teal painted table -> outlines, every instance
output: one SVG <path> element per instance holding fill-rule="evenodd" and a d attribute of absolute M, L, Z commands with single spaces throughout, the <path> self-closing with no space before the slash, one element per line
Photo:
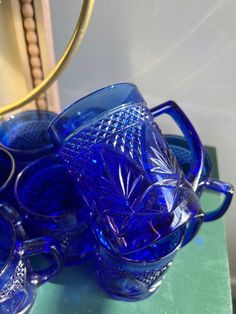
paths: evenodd
<path fill-rule="evenodd" d="M 186 247 L 179 252 L 165 278 L 161 287 L 155 294 L 145 301 L 134 303 L 121 302 L 110 299 L 102 290 L 97 281 L 94 265 L 92 261 L 79 266 L 65 269 L 58 277 L 51 282 L 39 288 L 36 302 L 30 312 L 32 314 L 148 314 L 154 313 L 161 314 L 232 314 L 232 306 L 226 242 L 223 219 L 214 222 L 204 224 L 196 238 Z M 203 208 L 215 208 L 219 202 L 219 197 L 210 193 L 205 193 L 202 198 L 202 204 Z M 215 170 L 214 177 L 217 177 L 216 168 Z"/>

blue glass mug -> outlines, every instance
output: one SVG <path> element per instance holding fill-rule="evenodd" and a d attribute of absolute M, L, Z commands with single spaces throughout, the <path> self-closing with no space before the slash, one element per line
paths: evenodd
<path fill-rule="evenodd" d="M 206 150 L 204 150 L 204 163 L 202 173 L 199 182 L 198 187 L 196 192 L 200 197 L 203 191 L 206 190 L 214 191 L 225 195 L 224 199 L 217 209 L 204 213 L 204 221 L 212 221 L 219 218 L 223 216 L 228 209 L 231 203 L 234 191 L 233 187 L 231 184 L 214 179 L 210 178 L 212 167 L 211 160 Z M 186 141 L 183 137 L 179 136 L 171 135 L 166 135 L 165 137 L 177 159 L 185 174 L 187 175 L 190 170 L 190 166 L 192 162 L 193 157 Z"/>
<path fill-rule="evenodd" d="M 136 86 L 128 83 L 113 85 L 86 96 L 69 107 L 56 118 L 49 127 L 49 134 L 68 170 L 77 181 L 79 191 L 92 211 L 98 211 L 105 230 L 110 234 L 109 239 L 115 240 L 110 244 L 115 249 L 124 253 L 134 251 L 150 244 L 167 235 L 170 229 L 166 228 L 155 230 L 157 219 L 171 216 L 169 227 L 173 224 L 174 212 L 176 208 L 183 213 L 183 223 L 198 212 L 199 208 L 198 201 L 193 192 L 192 187 L 198 183 L 202 169 L 203 159 L 202 145 L 198 136 L 192 125 L 186 116 L 178 106 L 172 106 L 170 113 L 177 121 L 196 155 L 191 175 L 186 180 L 173 154 L 169 148 Z M 143 220 L 132 219 L 138 212 L 142 214 Z M 160 114 L 162 107 L 158 106 L 155 115 Z M 182 225 L 180 220 L 178 226 Z"/>
<path fill-rule="evenodd" d="M 4 194 L 0 195 L 0 202 L 7 201 L 13 206 L 18 206 L 14 196 L 14 182 L 18 173 L 29 163 L 43 156 L 53 152 L 54 148 L 48 136 L 47 129 L 51 121 L 55 118 L 56 114 L 52 112 L 40 110 L 32 110 L 30 111 L 26 111 L 13 115 L 0 122 L 0 146 L 4 149 L 8 151 L 14 160 L 15 168 L 11 180 L 4 191 Z M 5 160 L 0 160 L 2 163 L 2 167 L 7 166 L 7 161 L 5 157 Z"/>
<path fill-rule="evenodd" d="M 86 256 L 92 251 L 92 246 L 89 211 L 84 202 L 77 191 L 75 183 L 73 179 L 67 172 L 64 165 L 56 155 L 49 155 L 30 164 L 24 168 L 17 178 L 15 185 L 15 193 L 19 206 L 19 210 L 22 215 L 24 228 L 31 237 L 42 236 L 52 236 L 56 238 L 60 244 L 64 255 L 66 265 L 74 264 L 78 262 Z"/>
<path fill-rule="evenodd" d="M 25 240 L 25 233 L 20 221 L 19 215 L 13 208 L 6 204 L 0 204 L 0 273 L 0 312 L 4 314 L 5 313 L 17 314 L 18 313 L 26 313 L 32 307 L 36 294 L 36 287 L 37 287 L 45 283 L 62 269 L 63 263 L 61 256 L 60 249 L 57 244 L 52 238 L 46 237 L 38 238 L 30 240 Z M 38 255 L 39 254 L 46 254 L 51 256 L 52 264 L 46 269 L 38 271 L 34 271 L 30 263 L 29 258 L 34 255 Z"/>
<path fill-rule="evenodd" d="M 92 216 L 92 222 L 95 241 L 95 251 L 98 273 L 101 284 L 105 291 L 112 297 L 119 300 L 132 301 L 137 301 L 142 300 L 152 295 L 160 286 L 168 269 L 172 264 L 173 260 L 180 248 L 187 244 L 195 234 L 196 230 L 187 228 L 183 225 L 167 236 L 151 245 L 135 252 L 123 255 L 115 253 L 110 246 L 104 233 L 99 227 L 94 213 Z M 197 228 L 197 230 L 203 221 L 203 214 L 200 210 L 198 214 L 194 219 L 194 223 Z"/>

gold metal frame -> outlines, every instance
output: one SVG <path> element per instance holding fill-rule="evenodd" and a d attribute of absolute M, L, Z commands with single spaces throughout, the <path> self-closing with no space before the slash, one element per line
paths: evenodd
<path fill-rule="evenodd" d="M 84 0 L 83 3 L 80 15 L 73 34 L 68 45 L 63 54 L 61 58 L 51 72 L 43 81 L 27 94 L 18 100 L 1 108 L 0 109 L 0 115 L 2 115 L 17 109 L 25 105 L 29 102 L 35 99 L 38 95 L 42 93 L 49 88 L 49 87 L 60 75 L 69 62 L 73 57 L 81 42 L 85 34 L 90 21 L 94 6 L 94 0 Z"/>

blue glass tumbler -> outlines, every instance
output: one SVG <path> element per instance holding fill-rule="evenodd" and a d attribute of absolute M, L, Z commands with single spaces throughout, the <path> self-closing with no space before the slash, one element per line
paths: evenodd
<path fill-rule="evenodd" d="M 101 227 L 106 230 L 112 249 L 125 253 L 141 249 L 169 234 L 172 226 L 176 228 L 185 223 L 199 211 L 198 200 L 191 187 L 198 184 L 203 164 L 203 155 L 202 146 L 198 136 L 192 125 L 186 116 L 176 104 L 169 104 L 168 113 L 172 116 L 183 131 L 196 156 L 189 177 L 186 179 L 173 154 L 169 148 L 135 84 L 124 83 L 110 86 L 84 97 L 69 107 L 54 120 L 49 128 L 49 134 L 68 170 L 76 180 L 80 192 L 92 212 L 97 211 Z M 161 114 L 163 107 L 155 107 L 155 115 Z M 174 224 L 177 210 L 180 221 Z"/>
<path fill-rule="evenodd" d="M 99 227 L 93 213 L 92 218 L 93 231 L 95 238 L 95 251 L 99 278 L 102 286 L 107 293 L 112 297 L 119 300 L 132 301 L 137 301 L 142 300 L 152 295 L 160 286 L 168 269 L 172 264 L 173 260 L 179 249 L 189 241 L 192 237 L 188 228 L 187 235 L 185 226 L 183 225 L 167 236 L 153 244 L 141 250 L 123 255 L 115 253 L 110 246 L 103 232 Z M 203 220 L 203 215 L 200 211 L 198 217 L 194 217 L 196 225 L 200 225 Z"/>
<path fill-rule="evenodd" d="M 36 287 L 46 282 L 60 271 L 63 265 L 60 250 L 57 244 L 52 238 L 46 237 L 38 238 L 30 240 L 25 240 L 25 234 L 19 219 L 19 215 L 13 208 L 6 204 L 1 204 L 0 207 L 0 287 L 0 313 L 4 314 L 7 313 L 15 314 L 28 312 L 34 302 L 36 294 Z M 46 254 L 51 256 L 52 264 L 46 269 L 38 271 L 34 271 L 29 260 L 30 256 L 37 255 L 39 254 Z"/>
<path fill-rule="evenodd" d="M 206 190 L 214 191 L 222 194 L 225 196 L 222 202 L 217 209 L 204 213 L 204 221 L 212 221 L 219 218 L 223 216 L 228 209 L 231 203 L 234 191 L 233 187 L 231 184 L 214 179 L 210 178 L 212 167 L 211 160 L 206 150 L 204 150 L 204 163 L 201 176 L 198 184 L 197 193 L 200 197 L 203 191 Z M 183 137 L 179 136 L 171 135 L 166 135 L 165 137 L 177 159 L 185 174 L 188 175 L 192 161 L 193 157 L 186 141 Z"/>
<path fill-rule="evenodd" d="M 49 155 L 38 160 L 25 167 L 22 172 L 18 175 L 15 186 L 15 192 L 16 198 L 19 204 L 19 210 L 22 215 L 24 228 L 31 237 L 40 236 L 53 236 L 58 240 L 64 253 L 65 264 L 69 265 L 77 263 L 89 253 L 92 249 L 91 232 L 89 224 L 90 220 L 89 212 L 83 200 L 78 193 L 74 180 L 67 172 L 63 164 L 56 155 Z"/>

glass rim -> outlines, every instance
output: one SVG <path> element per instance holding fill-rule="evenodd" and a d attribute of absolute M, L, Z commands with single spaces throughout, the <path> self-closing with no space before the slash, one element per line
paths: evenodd
<path fill-rule="evenodd" d="M 138 90 L 138 88 L 135 84 L 127 82 L 124 82 L 120 83 L 115 83 L 94 91 L 75 101 L 66 108 L 53 119 L 50 124 L 48 128 L 48 132 L 54 134 L 55 134 L 54 129 L 54 125 L 70 111 L 72 107 L 82 101 L 95 95 L 105 91 L 105 90 L 109 90 L 113 88 L 118 88 L 124 86 L 129 86 Z M 94 121 L 99 120 L 109 112 L 114 113 L 122 108 L 123 108 L 130 104 L 130 102 L 128 103 L 122 103 L 119 105 L 111 109 L 105 111 L 99 114 L 94 118 L 80 127 L 73 131 L 63 139 L 64 143 L 66 141 L 76 133 L 79 132 L 90 125 L 94 123 Z M 141 104 L 139 103 L 132 103 L 135 105 Z M 63 143 L 61 143 L 57 145 L 59 146 L 63 145 Z"/>
<path fill-rule="evenodd" d="M 165 261 L 167 258 L 168 260 L 170 256 L 174 255 L 180 250 L 182 242 L 183 242 L 185 232 L 183 232 L 183 235 L 181 239 L 174 249 L 166 255 L 165 255 L 161 257 L 155 261 L 148 261 L 146 260 L 140 261 L 136 259 L 132 260 L 132 259 L 126 257 L 126 255 L 118 255 L 117 253 L 110 251 L 99 241 L 99 245 L 102 249 L 102 250 L 106 252 L 106 255 L 110 256 L 113 259 L 118 262 L 122 261 L 124 263 L 139 267 L 140 266 L 144 266 L 151 267 L 158 263 Z"/>
<path fill-rule="evenodd" d="M 21 209 L 28 213 L 29 214 L 38 218 L 42 218 L 46 220 L 51 220 L 60 219 L 64 217 L 68 217 L 71 213 L 58 214 L 57 216 L 51 216 L 44 214 L 42 214 L 38 213 L 31 209 L 26 206 L 21 200 L 19 189 L 20 189 L 19 185 L 21 184 L 21 180 L 23 180 L 26 173 L 37 165 L 45 161 L 53 160 L 54 159 L 58 159 L 58 164 L 54 163 L 53 166 L 57 165 L 58 166 L 64 167 L 63 163 L 61 163 L 59 158 L 57 154 L 50 154 L 40 158 L 26 166 L 17 176 L 14 187 L 14 194 L 18 203 L 19 203 Z"/>
<path fill-rule="evenodd" d="M 0 145 L 0 152 L 3 152 L 7 157 L 8 158 L 10 159 L 11 163 L 11 169 L 9 174 L 7 178 L 4 183 L 0 186 L 0 192 L 2 192 L 6 187 L 12 179 L 14 175 L 15 171 L 15 161 L 11 153 L 6 149 Z"/>
<path fill-rule="evenodd" d="M 160 240 L 162 240 L 168 237 L 168 236 L 172 236 L 172 234 L 182 228 L 184 229 L 181 239 L 174 249 L 168 254 L 159 258 L 158 260 L 154 261 L 143 261 L 141 262 L 137 260 L 132 260 L 125 255 L 131 254 L 127 253 L 119 255 L 119 254 L 108 249 L 99 239 L 97 232 L 96 232 L 93 227 L 93 233 L 97 242 L 99 243 L 99 247 L 101 247 L 106 253 L 107 254 L 111 256 L 111 258 L 123 261 L 123 262 L 132 264 L 133 265 L 138 265 L 143 264 L 141 265 L 151 266 L 158 262 L 160 262 L 164 260 L 179 250 L 184 239 L 185 231 L 185 225 L 181 225 L 183 226 L 180 226 L 162 239 L 157 240 L 150 244 L 150 246 L 155 244 L 156 243 Z M 91 219 L 92 225 L 96 219 L 92 213 L 91 218 Z M 141 250 L 149 247 L 147 246 L 140 249 Z M 131 253 L 135 253 L 136 252 L 131 252 Z"/>
<path fill-rule="evenodd" d="M 51 149 L 54 147 L 52 143 L 46 145 L 40 148 L 26 149 L 17 149 L 7 146 L 1 142 L 0 141 L 0 146 L 12 153 L 12 155 L 17 154 L 21 155 L 32 154 L 36 154 L 40 152 L 46 151 Z M 48 113 L 47 114 L 54 116 L 55 117 L 51 120 L 55 119 L 57 114 L 55 112 L 46 110 L 27 110 L 10 116 L 6 119 L 3 120 L 0 124 L 0 130 L 1 128 L 1 127 L 8 123 L 8 122 L 21 117 L 27 114 L 30 114 L 38 112 L 39 113 L 44 114 Z M 50 125 L 51 121 L 49 121 L 49 123 Z"/>

